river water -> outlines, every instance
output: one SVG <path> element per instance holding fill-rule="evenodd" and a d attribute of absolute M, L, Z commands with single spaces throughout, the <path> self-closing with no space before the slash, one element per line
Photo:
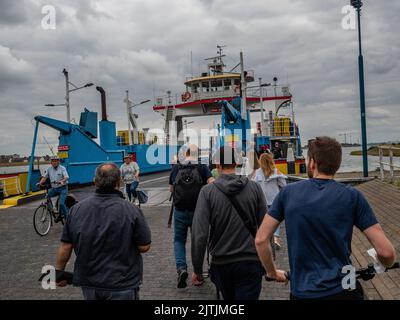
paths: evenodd
<path fill-rule="evenodd" d="M 338 172 L 362 172 L 362 156 L 351 156 L 350 153 L 351 151 L 360 150 L 360 148 L 356 147 L 347 147 L 343 149 L 343 153 L 342 164 Z M 30 166 L 17 166 L 15 167 L 0 167 L 0 174 L 9 173 L 27 172 Z M 374 171 L 379 165 L 379 157 L 373 156 L 368 156 L 369 171 Z M 394 165 L 400 166 L 400 158 L 395 156 L 394 161 Z M 50 165 L 46 164 L 44 165 L 40 165 L 40 169 L 42 173 Z M 389 158 L 385 158 L 384 162 L 389 162 Z M 305 156 L 308 150 L 303 150 Z M 35 165 L 35 169 L 37 169 L 37 165 Z"/>

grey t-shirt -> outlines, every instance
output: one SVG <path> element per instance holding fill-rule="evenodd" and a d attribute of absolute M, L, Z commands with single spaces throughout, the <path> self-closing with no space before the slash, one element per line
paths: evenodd
<path fill-rule="evenodd" d="M 60 182 L 62 179 L 67 178 L 68 180 L 69 176 L 65 167 L 60 165 L 58 165 L 56 169 L 52 166 L 49 167 L 45 172 L 44 177 L 50 179 L 52 189 L 53 188 L 57 188 L 62 186 L 56 183 Z"/>
<path fill-rule="evenodd" d="M 135 181 L 138 181 L 137 177 L 135 176 L 138 171 L 139 171 L 139 167 L 137 163 L 135 162 L 131 162 L 129 165 L 125 164 L 125 163 L 121 165 L 120 172 L 121 170 L 121 175 L 125 184 L 130 184 Z"/>
<path fill-rule="evenodd" d="M 122 193 L 115 191 L 107 193 L 97 191 L 96 194 L 78 203 L 72 207 L 63 230 L 61 241 L 72 244 L 76 257 L 74 272 L 73 285 L 78 286 L 116 290 L 138 287 L 142 281 L 143 269 L 143 263 L 138 247 L 150 244 L 151 240 L 151 235 L 149 227 L 141 210 L 122 198 Z"/>

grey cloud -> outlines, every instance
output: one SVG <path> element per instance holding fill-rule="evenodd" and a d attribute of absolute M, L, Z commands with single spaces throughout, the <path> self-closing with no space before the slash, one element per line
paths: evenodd
<path fill-rule="evenodd" d="M 29 17 L 32 12 L 32 9 L 36 7 L 35 5 L 28 0 L 21 0 L 17 1 L 13 0 L 0 0 L 0 25 L 14 25 L 22 23 L 27 21 L 31 18 Z"/>
<path fill-rule="evenodd" d="M 44 103 L 61 103 L 64 96 L 64 80 L 61 71 L 65 66 L 70 71 L 71 81 L 77 84 L 92 82 L 103 86 L 107 93 L 110 119 L 115 120 L 119 129 L 127 127 L 123 99 L 127 88 L 135 101 L 161 96 L 170 90 L 179 95 L 184 89 L 184 76 L 190 72 L 190 52 L 193 52 L 193 69 L 196 74 L 206 67 L 204 58 L 215 55 L 215 44 L 225 45 L 226 61 L 230 68 L 238 62 L 240 49 L 244 49 L 246 68 L 253 70 L 267 82 L 277 75 L 281 83 L 290 81 L 303 140 L 322 133 L 334 135 L 341 131 L 359 130 L 359 115 L 357 53 L 357 32 L 341 29 L 341 8 L 348 2 L 311 0 L 254 0 L 248 1 L 212 0 L 161 0 L 143 1 L 135 0 L 51 1 L 57 10 L 57 30 L 47 31 L 40 29 L 41 8 L 47 1 L 0 1 L 0 90 L 1 134 L 8 137 L 0 143 L 1 150 L 29 153 L 30 141 L 20 138 L 32 135 L 31 119 L 36 114 L 43 114 L 65 120 L 65 108 L 43 108 Z M 397 35 L 400 25 L 397 15 L 400 10 L 400 2 L 393 2 L 384 6 L 376 2 L 366 2 L 363 8 L 363 33 L 366 68 L 367 101 L 369 140 L 395 139 L 400 134 L 397 125 L 400 116 L 399 101 L 400 72 L 398 63 L 400 40 Z M 71 94 L 72 116 L 77 120 L 83 106 L 99 112 L 100 99 L 93 87 Z M 141 127 L 163 127 L 161 116 L 152 112 L 151 103 L 137 108 Z M 194 126 L 208 128 L 211 119 L 196 117 Z M 41 132 L 53 143 L 57 143 L 55 131 L 43 128 Z M 1 10 L 7 2 L 10 6 L 8 11 Z M 252 114 L 253 123 L 258 120 L 258 114 Z M 41 145 L 43 152 L 48 152 L 45 145 Z M 7 123 L 17 123 L 11 128 Z"/>

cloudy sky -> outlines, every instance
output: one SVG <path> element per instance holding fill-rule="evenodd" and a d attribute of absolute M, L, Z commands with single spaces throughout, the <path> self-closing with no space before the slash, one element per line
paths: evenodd
<path fill-rule="evenodd" d="M 318 0 L 124 0 L 0 0 L 0 154 L 29 153 L 33 134 L 33 116 L 40 114 L 65 120 L 65 108 L 44 108 L 45 103 L 62 103 L 65 89 L 62 69 L 67 68 L 70 73 L 70 80 L 77 85 L 92 82 L 103 87 L 107 93 L 109 118 L 117 122 L 117 129 L 126 129 L 125 107 L 123 102 L 125 90 L 129 89 L 135 102 L 163 95 L 168 89 L 180 94 L 184 89 L 183 82 L 190 69 L 190 52 L 193 52 L 193 69 L 196 74 L 205 67 L 203 59 L 216 54 L 216 44 L 226 45 L 227 64 L 232 67 L 238 62 L 239 50 L 244 49 L 246 69 L 252 69 L 266 81 L 274 76 L 290 82 L 302 138 L 306 139 L 323 134 L 338 136 L 342 132 L 359 132 L 359 108 L 357 54 L 357 34 L 355 30 L 343 30 L 342 25 L 342 8 L 349 1 L 341 0 L 322 1 Z M 367 119 L 369 141 L 400 140 L 400 38 L 397 34 L 400 30 L 400 2 L 392 1 L 384 5 L 379 1 L 366 0 L 363 9 L 364 52 L 366 65 Z M 72 118 L 78 119 L 83 106 L 100 112 L 99 93 L 92 87 L 71 94 Z M 137 108 L 141 127 L 162 127 L 162 117 L 152 112 L 152 103 Z M 50 153 L 43 137 L 51 144 L 57 144 L 57 135 L 51 129 L 40 127 L 38 154 Z M 42 29 L 43 5 L 52 5 L 56 10 L 56 30 Z M 210 119 L 196 118 L 194 126 L 208 128 Z"/>

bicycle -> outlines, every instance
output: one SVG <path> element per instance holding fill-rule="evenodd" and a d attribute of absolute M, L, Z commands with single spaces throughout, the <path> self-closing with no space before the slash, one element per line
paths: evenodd
<path fill-rule="evenodd" d="M 355 271 L 356 277 L 356 279 L 360 279 L 364 281 L 372 280 L 376 275 L 377 273 L 373 263 L 368 263 L 367 267 L 363 267 L 358 269 Z M 396 262 L 390 267 L 386 268 L 384 272 L 388 272 L 389 270 L 398 269 L 400 268 L 400 262 Z M 289 282 L 290 280 L 290 271 L 285 271 L 285 276 Z M 269 282 L 275 281 L 275 279 L 270 278 L 266 276 L 266 280 Z"/>
<path fill-rule="evenodd" d="M 376 276 L 377 272 L 375 268 L 373 263 L 370 263 L 365 267 L 360 268 L 355 271 L 357 281 L 359 279 L 364 281 L 368 281 L 371 280 Z M 388 272 L 390 270 L 396 269 L 400 269 L 400 262 L 396 262 L 390 267 L 386 268 L 384 272 Z M 286 271 L 285 274 L 286 279 L 290 282 L 290 271 Z M 265 275 L 265 278 L 267 282 L 272 282 L 276 281 L 275 279 L 271 278 L 270 278 Z"/>
<path fill-rule="evenodd" d="M 53 220 L 56 223 L 61 222 L 64 226 L 64 217 L 60 214 L 59 209 L 59 195 L 57 198 L 55 208 L 56 206 L 57 210 L 54 209 L 53 203 L 50 197 L 48 197 L 48 194 L 50 187 L 47 183 L 44 187 L 46 191 L 46 195 L 45 199 L 34 212 L 33 218 L 33 222 L 34 228 L 37 234 L 41 236 L 45 236 L 49 233 L 50 229 L 53 224 Z M 38 185 L 42 187 L 39 183 Z"/>

